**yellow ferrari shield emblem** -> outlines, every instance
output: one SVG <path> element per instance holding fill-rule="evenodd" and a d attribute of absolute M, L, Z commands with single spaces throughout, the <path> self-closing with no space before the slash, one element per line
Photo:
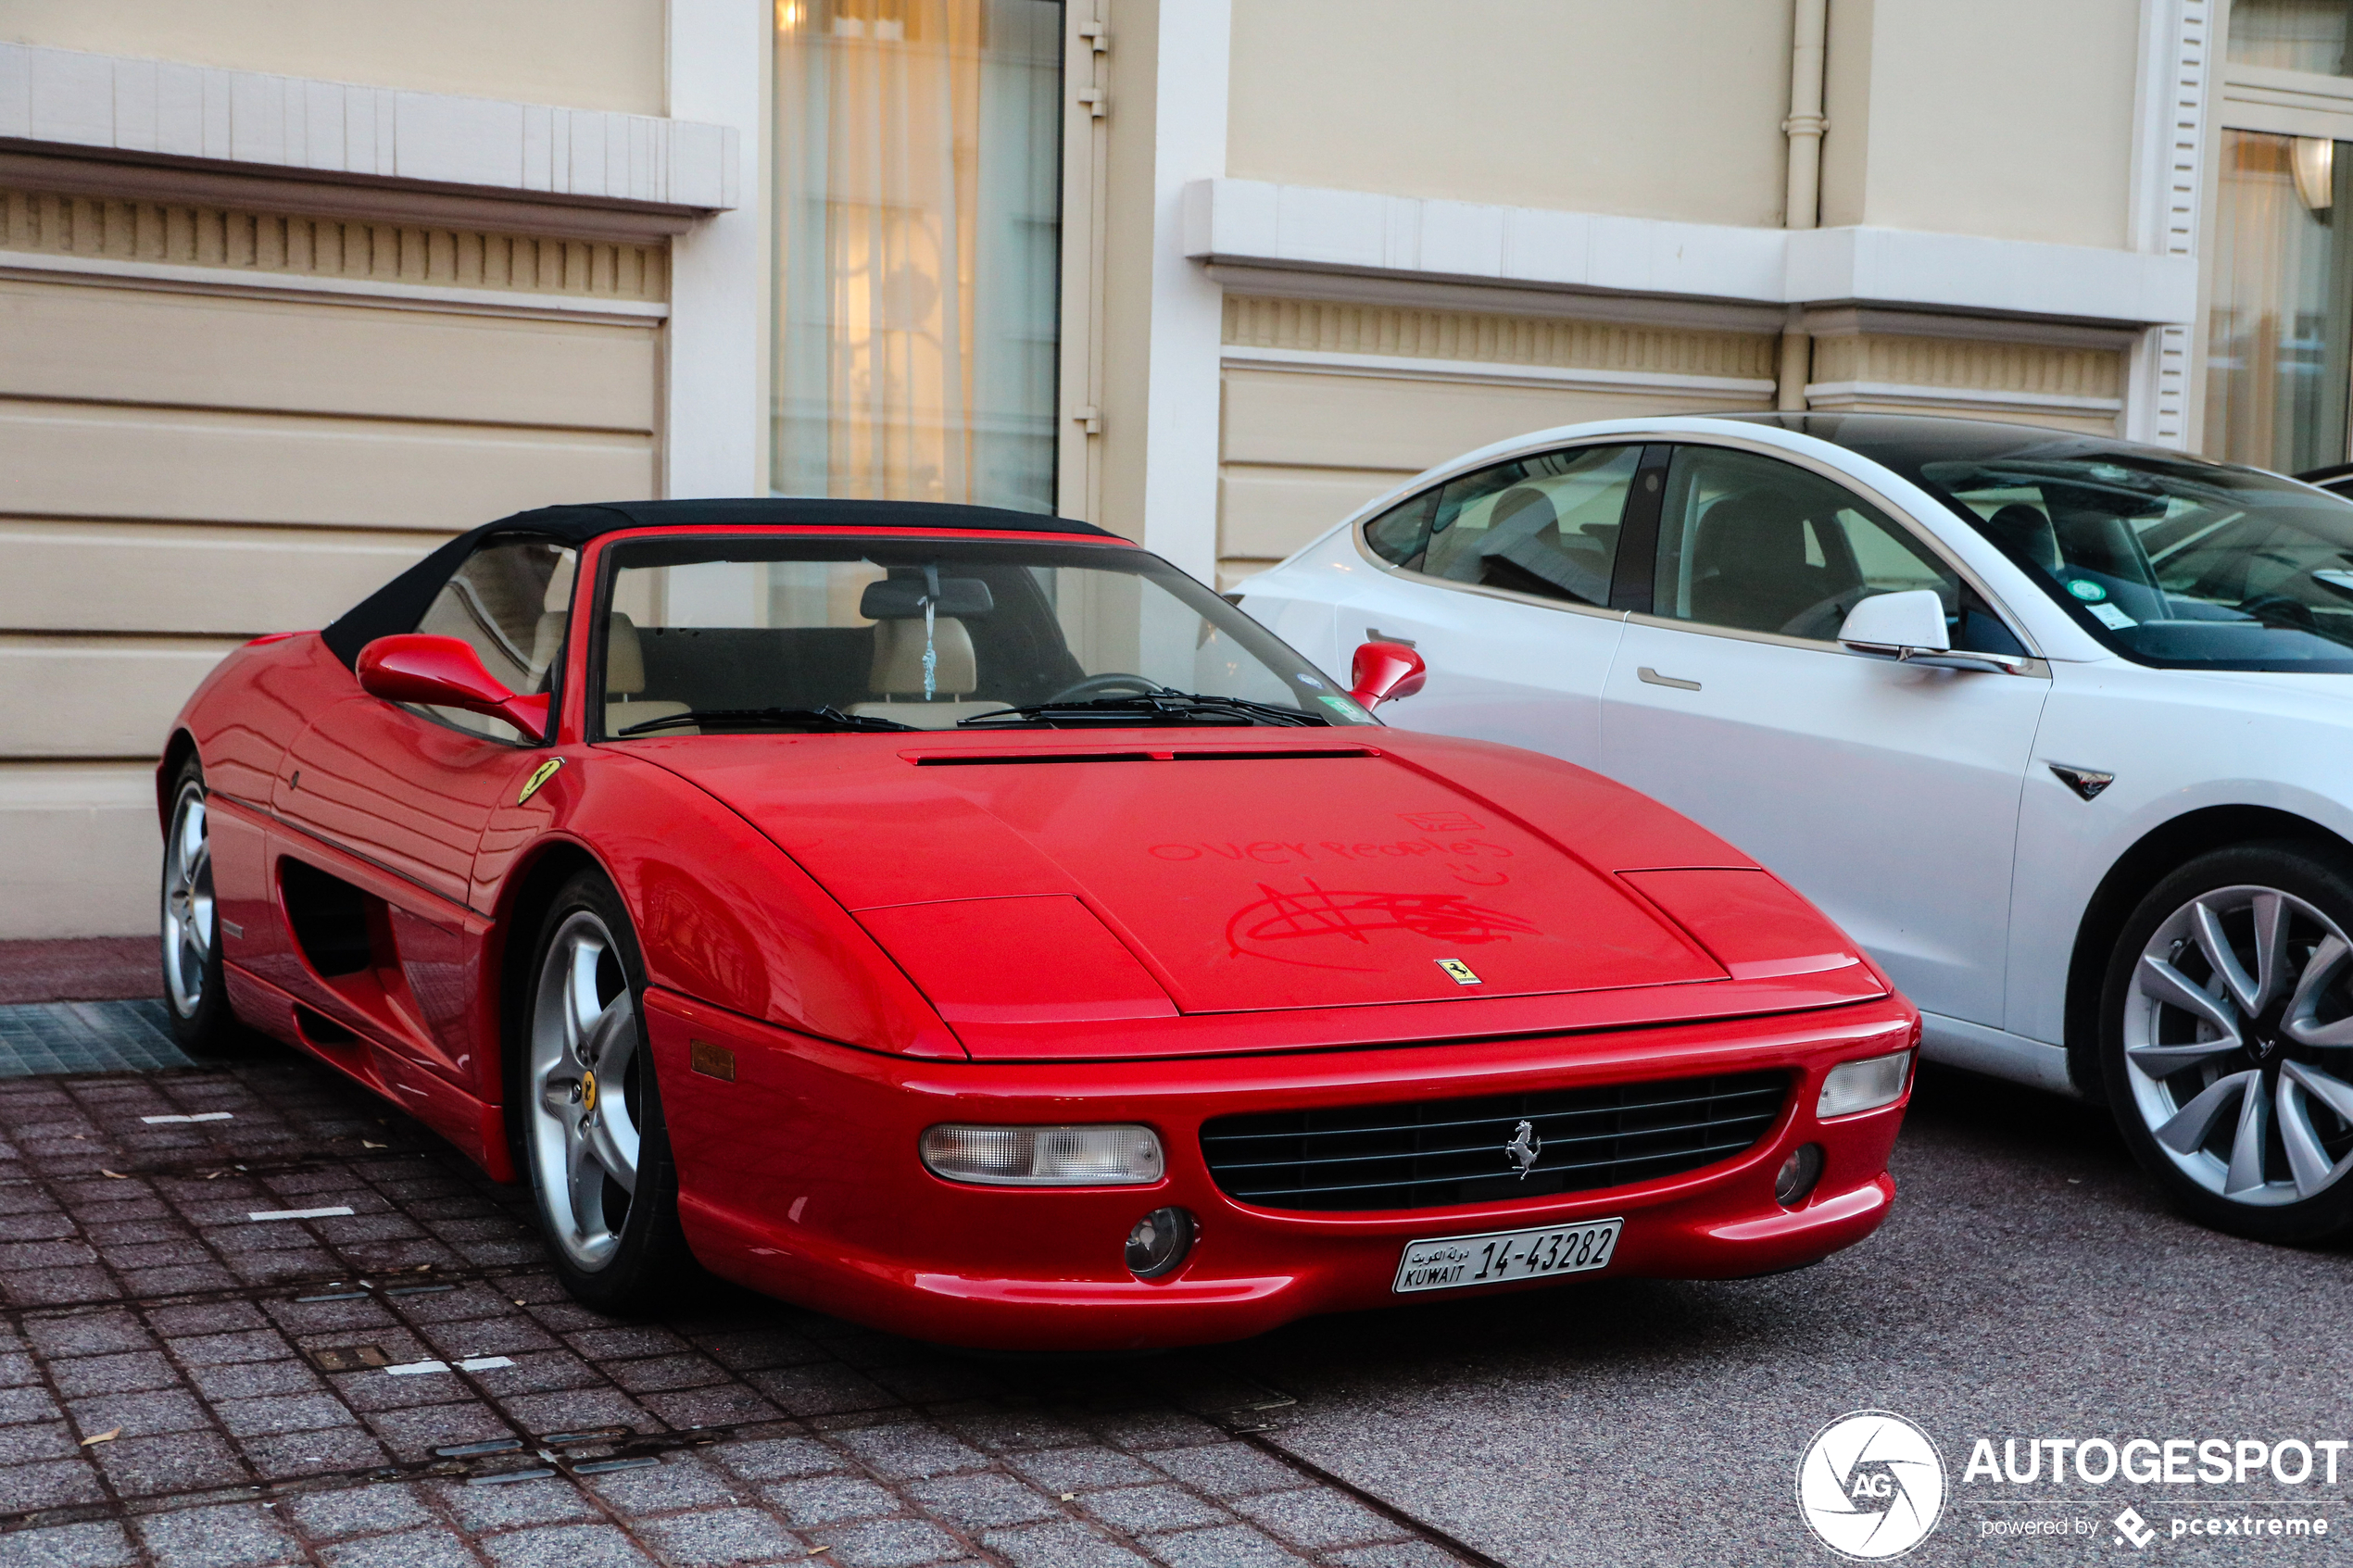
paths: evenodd
<path fill-rule="evenodd" d="M 532 773 L 517 797 L 516 804 L 520 805 L 529 800 L 563 765 L 563 758 L 554 758 L 544 762 Z"/>
<path fill-rule="evenodd" d="M 1475 985 L 1482 983 L 1479 977 L 1462 960 L 1449 958 L 1434 960 L 1442 971 L 1459 985 Z"/>
<path fill-rule="evenodd" d="M 585 1110 L 592 1112 L 596 1110 L 598 1089 L 593 1072 L 585 1072 L 583 1076 L 581 1086 L 581 1102 Z"/>

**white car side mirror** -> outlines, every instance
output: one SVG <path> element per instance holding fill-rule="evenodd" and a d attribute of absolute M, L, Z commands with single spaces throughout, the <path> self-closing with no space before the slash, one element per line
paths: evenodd
<path fill-rule="evenodd" d="M 1849 612 L 1837 636 L 1841 644 L 1852 650 L 1908 660 L 1921 655 L 1949 652 L 1951 645 L 1942 599 L 1936 592 L 1925 589 L 1878 594 L 1860 600 Z"/>

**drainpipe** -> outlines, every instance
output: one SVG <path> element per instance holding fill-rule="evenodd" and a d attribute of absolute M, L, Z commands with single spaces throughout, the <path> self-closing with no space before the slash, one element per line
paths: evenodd
<path fill-rule="evenodd" d="M 1788 230 L 1809 230 L 1818 225 L 1821 139 L 1828 125 L 1822 111 L 1828 0 L 1793 0 L 1790 113 L 1781 124 L 1788 141 L 1784 224 Z M 1806 408 L 1804 392 L 1810 371 L 1810 343 L 1803 328 L 1803 310 L 1792 305 L 1781 335 L 1776 406 L 1783 411 L 1802 411 Z"/>

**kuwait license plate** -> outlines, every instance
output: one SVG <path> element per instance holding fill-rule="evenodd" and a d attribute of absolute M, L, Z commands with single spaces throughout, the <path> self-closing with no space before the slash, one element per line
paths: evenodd
<path fill-rule="evenodd" d="M 1394 1294 L 1428 1291 L 1599 1270 L 1607 1266 L 1624 1223 L 1619 1217 L 1566 1226 L 1411 1241 L 1405 1247 L 1393 1286 Z"/>

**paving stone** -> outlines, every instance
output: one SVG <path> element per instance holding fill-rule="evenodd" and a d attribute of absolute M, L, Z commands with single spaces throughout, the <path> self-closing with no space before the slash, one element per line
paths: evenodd
<path fill-rule="evenodd" d="M 622 1426 L 639 1433 L 658 1430 L 659 1423 L 640 1406 L 624 1396 L 606 1390 L 587 1389 L 564 1392 L 519 1396 L 498 1401 L 511 1419 L 530 1433 L 550 1433 Z"/>
<path fill-rule="evenodd" d="M 34 1316 L 24 1322 L 24 1333 L 37 1352 L 51 1359 L 153 1349 L 156 1342 L 130 1311 L 116 1311 L 48 1318 Z"/>
<path fill-rule="evenodd" d="M 1063 1517 L 1062 1505 L 1015 1477 L 994 1472 L 919 1481 L 909 1486 L 909 1494 L 925 1510 L 968 1528 L 1001 1526 Z"/>
<path fill-rule="evenodd" d="M 1088 1512 L 1132 1537 L 1232 1521 L 1229 1514 L 1176 1486 L 1161 1485 L 1121 1488 L 1086 1493 L 1077 1499 Z"/>
<path fill-rule="evenodd" d="M 1095 1424 L 1103 1439 L 1127 1451 L 1143 1452 L 1183 1447 L 1229 1443 L 1233 1440 L 1224 1432 L 1195 1416 L 1175 1410 L 1142 1410 L 1099 1418 Z"/>
<path fill-rule="evenodd" d="M 763 1481 L 813 1475 L 846 1470 L 847 1463 L 840 1454 L 815 1440 L 803 1437 L 780 1437 L 721 1443 L 708 1449 L 708 1458 L 746 1480 Z"/>
<path fill-rule="evenodd" d="M 204 1409 L 192 1395 L 178 1389 L 137 1393 L 103 1395 L 68 1401 L 68 1412 L 83 1436 L 119 1428 L 128 1436 L 198 1431 L 213 1424 Z"/>
<path fill-rule="evenodd" d="M 609 1524 L 531 1528 L 492 1537 L 484 1543 L 486 1553 L 497 1568 L 633 1568 L 651 1562 L 618 1528 Z"/>
<path fill-rule="evenodd" d="M 370 1469 L 387 1463 L 391 1456 L 381 1444 L 359 1427 L 340 1427 L 274 1435 L 244 1439 L 239 1448 L 258 1474 L 281 1480 L 307 1474 Z"/>
<path fill-rule="evenodd" d="M 837 1365 L 812 1364 L 749 1373 L 745 1380 L 790 1415 L 806 1416 L 886 1409 L 896 1403 L 887 1392 L 859 1373 Z"/>
<path fill-rule="evenodd" d="M 236 1300 L 163 1307 L 151 1310 L 147 1318 L 156 1331 L 167 1336 L 204 1336 L 269 1328 L 271 1323 L 257 1304 L 247 1301 Z"/>
<path fill-rule="evenodd" d="M 1301 1483 L 1298 1472 L 1246 1444 L 1230 1442 L 1189 1449 L 1153 1451 L 1149 1456 L 1151 1464 L 1198 1491 L 1215 1498 L 1233 1498 L 1295 1487 Z"/>
<path fill-rule="evenodd" d="M 1049 1449 L 1012 1455 L 1007 1461 L 1015 1469 L 1048 1490 L 1056 1493 L 1151 1482 L 1160 1478 L 1154 1471 L 1137 1460 L 1101 1446 Z"/>
<path fill-rule="evenodd" d="M 689 1353 L 612 1362 L 603 1368 L 616 1385 L 634 1394 L 695 1387 L 732 1380 L 733 1374 L 711 1360 L 698 1354 Z"/>
<path fill-rule="evenodd" d="M 478 1401 L 470 1400 L 396 1411 L 371 1412 L 363 1417 L 366 1425 L 403 1461 L 425 1458 L 433 1448 L 514 1436 L 511 1426 L 494 1411 Z"/>
<path fill-rule="evenodd" d="M 413 1484 L 383 1484 L 329 1491 L 294 1494 L 282 1507 L 304 1535 L 317 1540 L 333 1540 L 350 1536 L 402 1530 L 435 1522 Z"/>
<path fill-rule="evenodd" d="M 831 1560 L 846 1568 L 912 1568 L 942 1562 L 965 1555 L 961 1542 L 936 1524 L 921 1519 L 881 1520 L 821 1533 L 821 1539 L 831 1548 Z"/>
<path fill-rule="evenodd" d="M 941 1412 L 937 1418 L 939 1425 L 977 1448 L 1000 1453 L 1082 1446 L 1095 1442 L 1095 1434 L 1086 1426 L 1038 1411 L 1011 1412 L 969 1409 Z"/>
<path fill-rule="evenodd" d="M 1151 1568 L 1145 1558 L 1080 1524 L 1061 1523 L 1020 1530 L 989 1531 L 982 1538 L 982 1545 L 1014 1568 Z"/>
<path fill-rule="evenodd" d="M 723 1425 L 734 1426 L 781 1419 L 784 1412 L 749 1389 L 732 1383 L 714 1386 L 642 1395 L 638 1403 L 669 1426 L 677 1430 Z"/>
<path fill-rule="evenodd" d="M 808 1548 L 770 1515 L 749 1507 L 704 1511 L 641 1523 L 635 1532 L 667 1562 L 678 1568 L 731 1568 L 736 1564 L 804 1560 Z"/>
<path fill-rule="evenodd" d="M 1328 1561 L 1341 1568 L 1461 1568 L 1460 1559 L 1426 1541 L 1402 1541 L 1350 1549 L 1327 1554 Z"/>
<path fill-rule="evenodd" d="M 274 1512 L 258 1504 L 235 1505 L 192 1509 L 145 1516 L 134 1523 L 157 1568 L 248 1568 L 302 1560 L 303 1552 L 281 1524 Z"/>
<path fill-rule="evenodd" d="M 29 1354 L 10 1352 L 0 1354 L 0 1386 L 14 1386 L 31 1384 L 40 1380 L 40 1374 L 36 1363 Z"/>
<path fill-rule="evenodd" d="M 140 1558 L 120 1524 L 106 1521 L 68 1524 L 0 1535 L 0 1568 L 134 1568 Z"/>
<path fill-rule="evenodd" d="M 61 1394 L 69 1399 L 91 1394 L 132 1392 L 172 1387 L 180 1382 L 179 1374 L 162 1354 L 152 1350 L 58 1360 L 51 1363 L 52 1374 Z"/>
<path fill-rule="evenodd" d="M 662 1356 L 686 1352 L 689 1348 L 686 1342 L 666 1329 L 647 1324 L 596 1328 L 566 1336 L 572 1345 L 582 1355 L 600 1359 Z"/>
<path fill-rule="evenodd" d="M 461 1537 L 443 1527 L 369 1537 L 325 1549 L 318 1555 L 327 1568 L 478 1568 L 481 1560 Z"/>
<path fill-rule="evenodd" d="M 1306 1561 L 1250 1526 L 1237 1525 L 1152 1537 L 1141 1543 L 1170 1568 L 1302 1568 Z"/>
<path fill-rule="evenodd" d="M 725 1475 L 697 1457 L 682 1455 L 661 1464 L 596 1474 L 585 1478 L 590 1488 L 618 1510 L 630 1513 L 665 1512 L 686 1508 L 734 1504 L 743 1499 Z"/>
<path fill-rule="evenodd" d="M 91 1449 L 112 1485 L 124 1496 L 150 1497 L 245 1483 L 250 1477 L 225 1437 L 208 1430 L 146 1436 L 127 1436 Z"/>
<path fill-rule="evenodd" d="M 1235 1502 L 1236 1509 L 1281 1538 L 1302 1548 L 1328 1548 L 1398 1538 L 1407 1534 L 1391 1521 L 1339 1492 L 1318 1487 L 1253 1497 Z"/>
<path fill-rule="evenodd" d="M 0 1389 L 0 1425 L 22 1422 L 52 1420 L 62 1414 L 61 1410 L 45 1390 L 34 1386 Z"/>
<path fill-rule="evenodd" d="M 0 1466 L 76 1456 L 80 1437 L 65 1424 L 60 1422 L 19 1424 L 0 1427 Z"/>
<path fill-rule="evenodd" d="M 0 1471 L 0 1513 L 30 1511 L 69 1504 L 103 1501 L 106 1493 L 96 1471 L 83 1459 L 77 1457 L 66 1460 L 13 1465 Z"/>
<path fill-rule="evenodd" d="M 340 1400 L 323 1393 L 273 1396 L 220 1401 L 214 1408 L 223 1428 L 236 1437 L 279 1433 L 304 1432 L 325 1427 L 355 1424 L 357 1419 Z"/>
<path fill-rule="evenodd" d="M 897 1424 L 843 1431 L 835 1435 L 836 1440 L 850 1450 L 870 1472 L 888 1481 L 924 1478 L 987 1466 L 985 1455 L 930 1426 L 918 1424 Z"/>
<path fill-rule="evenodd" d="M 172 1340 L 171 1349 L 184 1365 L 194 1366 L 258 1361 L 289 1357 L 295 1352 L 286 1340 L 274 1331 L 253 1331 L 241 1333 L 190 1336 Z"/>
<path fill-rule="evenodd" d="M 306 1365 L 296 1361 L 241 1363 L 192 1369 L 191 1378 L 197 1391 L 209 1400 L 230 1401 L 272 1396 L 322 1392 L 326 1384 Z"/>
<path fill-rule="evenodd" d="M 433 1489 L 440 1503 L 462 1529 L 476 1533 L 516 1526 L 602 1517 L 599 1512 L 573 1481 L 559 1477 L 481 1487 L 454 1482 L 436 1484 Z"/>
<path fill-rule="evenodd" d="M 871 1481 L 850 1477 L 826 1477 L 774 1483 L 765 1488 L 765 1497 L 795 1525 L 813 1525 L 872 1518 L 900 1512 L 899 1501 L 887 1490 Z"/>

